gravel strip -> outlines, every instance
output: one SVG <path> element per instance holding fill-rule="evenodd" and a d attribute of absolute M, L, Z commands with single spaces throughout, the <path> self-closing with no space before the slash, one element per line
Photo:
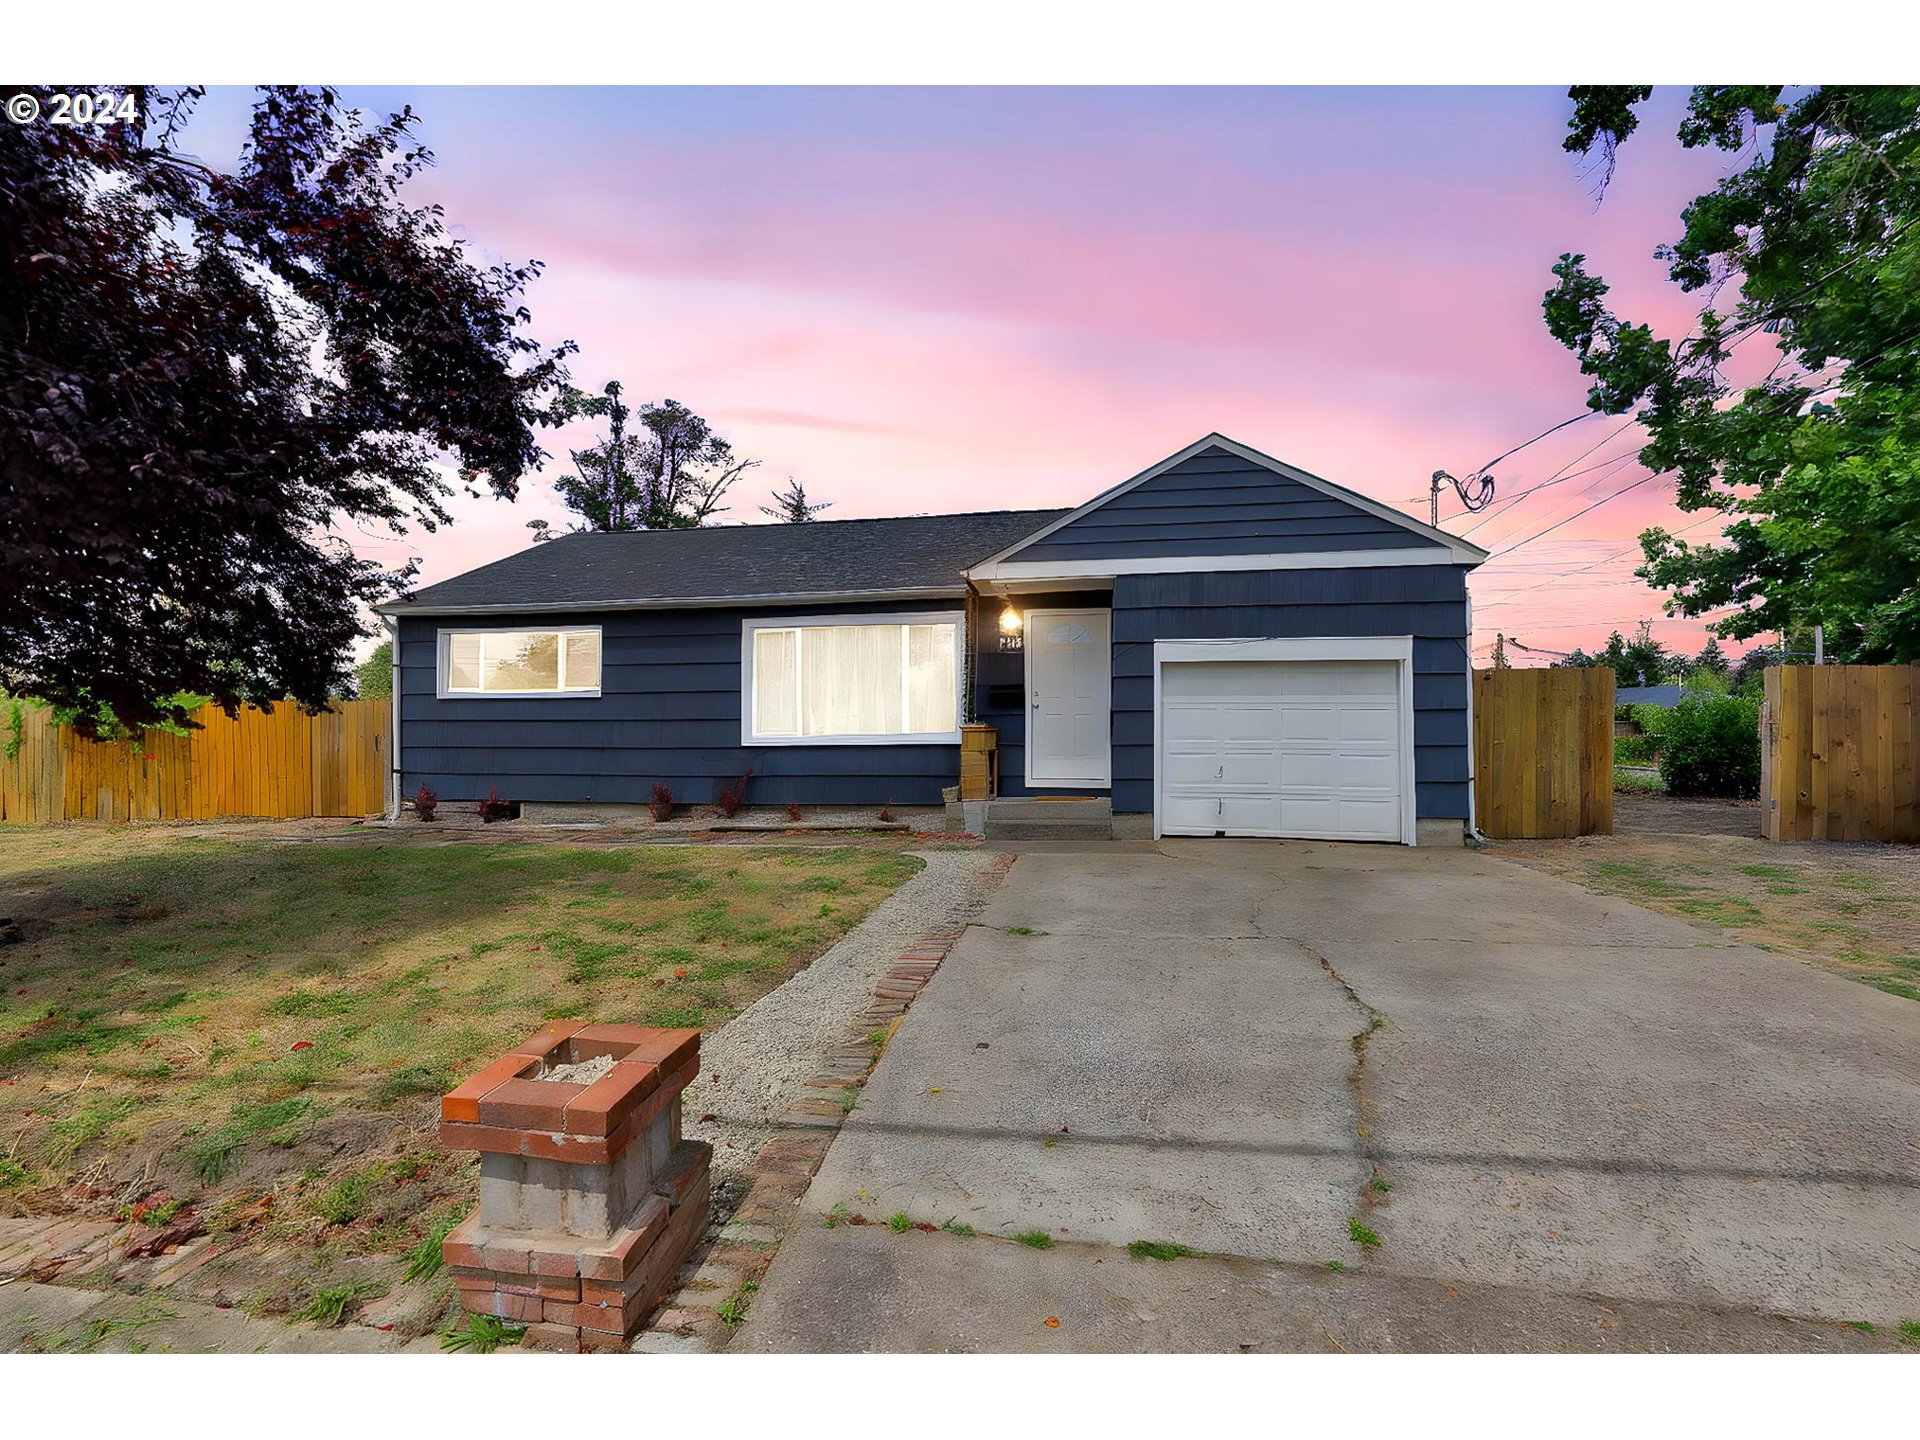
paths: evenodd
<path fill-rule="evenodd" d="M 714 1167 L 721 1177 L 745 1167 L 792 1100 L 811 1092 L 803 1081 L 822 1072 L 830 1052 L 846 1042 L 881 976 L 931 931 L 962 927 L 978 913 L 986 900 L 982 877 L 999 857 L 980 850 L 916 852 L 927 867 L 892 894 L 831 949 L 719 1029 L 702 1037 L 702 1072 L 685 1094 L 685 1133 L 715 1144 Z"/>

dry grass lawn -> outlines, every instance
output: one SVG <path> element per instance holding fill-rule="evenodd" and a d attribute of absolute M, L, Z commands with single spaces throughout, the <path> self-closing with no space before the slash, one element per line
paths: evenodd
<path fill-rule="evenodd" d="M 1779 843 L 1726 834 L 1625 833 L 1569 840 L 1497 842 L 1491 852 L 1540 868 L 1600 894 L 1617 896 L 1762 948 L 1827 968 L 1908 999 L 1920 1000 L 1920 851 L 1912 847 L 1851 844 Z"/>
<path fill-rule="evenodd" d="M 184 1212 L 210 1225 L 261 1226 L 272 1241 L 315 1249 L 317 1262 L 423 1246 L 472 1200 L 466 1160 L 432 1151 L 437 1094 L 549 1017 L 577 1017 L 714 1028 L 834 942 L 921 865 L 884 843 L 811 848 L 378 842 L 374 837 L 312 843 L 187 836 L 167 827 L 0 829 L 0 914 L 18 926 L 18 942 L 0 945 L 0 1211 L 170 1219 Z M 320 1262 L 253 1299 L 264 1308 L 298 1307 L 328 1268 Z"/>

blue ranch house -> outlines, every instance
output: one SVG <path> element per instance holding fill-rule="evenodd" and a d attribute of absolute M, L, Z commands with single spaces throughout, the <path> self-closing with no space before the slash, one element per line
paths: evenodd
<path fill-rule="evenodd" d="M 1106 798 L 1115 835 L 1235 835 L 1458 844 L 1472 815 L 1468 574 L 1488 552 L 1371 500 L 1214 433 L 1073 510 L 1008 511 L 561 537 L 383 606 L 396 640 L 394 806 L 423 783 L 449 802 L 498 795 L 546 818 L 640 807 L 660 782 L 681 802 L 706 803 L 751 766 L 751 805 L 935 805 L 957 780 L 962 724 L 996 727 L 1000 795 Z"/>

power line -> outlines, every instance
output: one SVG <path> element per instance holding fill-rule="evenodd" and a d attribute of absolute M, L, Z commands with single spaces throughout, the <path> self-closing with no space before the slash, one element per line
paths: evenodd
<path fill-rule="evenodd" d="M 1630 546 L 1614 554 L 1573 570 L 1562 573 L 1521 590 L 1492 601 L 1483 606 L 1477 604 L 1474 608 L 1476 613 L 1512 602 L 1524 594 L 1558 583 L 1567 578 L 1615 561 L 1632 553 L 1638 546 Z M 1725 518 L 1721 512 L 1717 512 L 1672 533 L 1676 538 L 1702 526 Z"/>
<path fill-rule="evenodd" d="M 1637 488 L 1661 477 L 1657 474 L 1649 474 L 1635 481 L 1524 539 L 1495 552 L 1489 559 L 1497 559 L 1542 538 L 1546 535 Z"/>
<path fill-rule="evenodd" d="M 1526 488 L 1507 498 L 1507 502 L 1498 509 L 1490 512 L 1460 533 L 1463 537 L 1535 492 L 1574 477 L 1568 471 L 1626 431 L 1637 421 L 1630 416 L 1621 426 L 1569 461 L 1546 479 Z"/>
<path fill-rule="evenodd" d="M 1514 454 L 1565 428 L 1600 412 L 1589 409 L 1556 424 L 1532 438 L 1513 447 L 1483 464 L 1473 473 L 1480 474 Z"/>
<path fill-rule="evenodd" d="M 1722 339 L 1723 352 L 1727 354 L 1783 316 L 1785 312 L 1805 300 L 1828 282 L 1869 256 L 1869 251 L 1863 250 L 1820 276 L 1790 299 L 1748 322 Z M 1482 475 L 1493 466 L 1563 429 L 1601 412 L 1589 409 L 1556 424 L 1500 454 L 1476 469 L 1474 475 Z M 1476 524 L 1461 532 L 1463 536 L 1532 493 L 1569 476 L 1556 475 L 1509 498 L 1508 503 L 1485 515 Z M 1919 216 L 1896 227 L 1881 240 L 1880 245 L 1886 247 L 1920 222 Z M 1576 463 L 1637 422 L 1637 417 L 1629 416 L 1627 422 L 1611 435 L 1568 464 Z M 1693 340 L 1693 334 L 1700 324 L 1698 319 L 1674 349 L 1676 355 Z"/>

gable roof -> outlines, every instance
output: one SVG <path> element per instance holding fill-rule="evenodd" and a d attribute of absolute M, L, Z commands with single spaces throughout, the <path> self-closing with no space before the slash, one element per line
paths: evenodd
<path fill-rule="evenodd" d="M 839 600 L 962 597 L 966 567 L 1065 516 L 1063 510 L 1019 510 L 783 524 L 720 526 L 686 530 L 568 534 L 376 607 L 386 614 L 506 613 Z"/>
<path fill-rule="evenodd" d="M 995 579 L 1017 573 L 1001 569 L 1007 564 L 1019 565 L 1022 552 L 1156 478 L 1210 451 L 1239 458 L 1292 484 L 1308 488 L 1407 533 L 1407 548 L 1445 547 L 1449 562 L 1473 566 L 1490 557 L 1487 550 L 1419 521 L 1394 508 L 1270 456 L 1215 432 L 1206 436 L 1080 506 L 1065 513 L 969 570 L 970 579 Z M 1384 561 L 1397 552 L 1382 549 L 1378 557 Z M 1032 569 L 1046 568 L 1044 562 L 1036 562 Z"/>

